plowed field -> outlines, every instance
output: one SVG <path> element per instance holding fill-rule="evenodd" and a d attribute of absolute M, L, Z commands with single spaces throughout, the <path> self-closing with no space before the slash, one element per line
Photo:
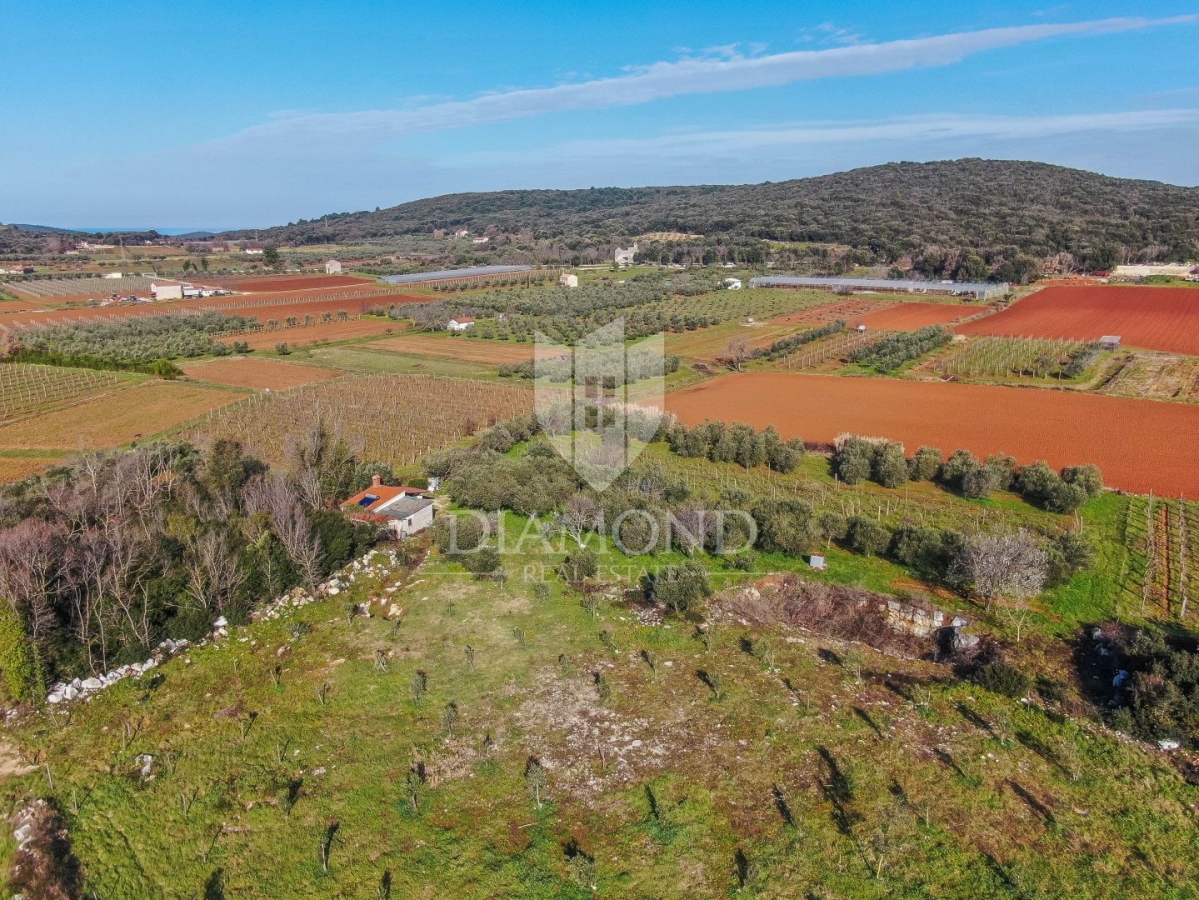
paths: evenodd
<path fill-rule="evenodd" d="M 371 343 L 369 347 L 400 353 L 445 357 L 490 364 L 521 363 L 534 357 L 534 345 L 462 337 L 442 338 L 425 335 L 407 335 Z"/>
<path fill-rule="evenodd" d="M 938 446 L 947 453 L 963 447 L 981 456 L 1003 450 L 1025 463 L 1043 458 L 1056 467 L 1089 462 L 1100 466 L 1109 485 L 1136 492 L 1153 491 L 1163 496 L 1199 496 L 1199 466 L 1195 466 L 1195 435 L 1199 435 L 1199 407 L 1068 392 L 975 385 L 932 383 L 877 378 L 851 378 L 779 373 L 740 373 L 719 378 L 667 395 L 667 407 L 690 425 L 709 419 L 777 427 L 786 437 L 801 436 L 807 441 L 827 443 L 844 431 L 902 440 L 909 453 L 924 444 Z"/>
<path fill-rule="evenodd" d="M 236 358 L 190 364 L 183 367 L 185 373 L 195 379 L 234 386 L 260 389 L 281 390 L 335 378 L 344 373 L 339 371 L 316 366 L 285 362 L 268 358 Z"/>
<path fill-rule="evenodd" d="M 206 283 L 218 284 L 229 289 L 244 292 L 289 291 L 354 287 L 377 284 L 376 280 L 342 275 L 280 275 L 276 276 L 251 276 L 236 278 L 218 278 L 206 279 Z"/>
<path fill-rule="evenodd" d="M 904 331 L 914 331 L 932 325 L 947 325 L 977 314 L 986 308 L 961 304 L 916 303 L 904 303 L 878 310 L 856 317 L 850 324 L 865 324 L 869 329 Z"/>
<path fill-rule="evenodd" d="M 251 349 L 269 349 L 280 343 L 287 343 L 291 348 L 320 341 L 331 341 L 401 332 L 406 329 L 407 325 L 393 320 L 375 319 L 353 319 L 348 321 L 246 333 L 221 337 L 223 343 L 246 342 Z M 261 316 L 260 323 L 269 317 Z"/>
<path fill-rule="evenodd" d="M 1199 290 L 1184 288 L 1163 288 L 1128 286 L 1053 286 L 1032 294 L 1003 312 L 960 326 L 957 330 L 962 334 L 1016 336 L 1094 340 L 1106 335 L 1120 335 L 1125 346 L 1199 356 Z"/>

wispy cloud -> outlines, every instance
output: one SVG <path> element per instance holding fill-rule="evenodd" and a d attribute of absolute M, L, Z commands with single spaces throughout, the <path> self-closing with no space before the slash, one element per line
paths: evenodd
<path fill-rule="evenodd" d="M 850 145 L 874 142 L 928 143 L 975 138 L 1018 140 L 1084 133 L 1128 133 L 1162 129 L 1199 128 L 1199 110 L 1185 108 L 1086 114 L 1033 116 L 1029 117 L 943 114 L 899 117 L 878 122 L 808 123 L 787 127 L 675 133 L 647 138 L 563 142 L 539 151 L 514 153 L 482 152 L 458 157 L 467 164 L 537 160 L 629 159 L 667 154 L 714 156 L 720 154 L 826 145 Z"/>
<path fill-rule="evenodd" d="M 409 108 L 301 115 L 275 119 L 207 144 L 207 149 L 225 148 L 242 152 L 276 152 L 286 147 L 316 149 L 313 145 L 350 140 L 377 144 L 414 134 L 502 122 L 557 112 L 631 106 L 679 96 L 756 89 L 827 78 L 864 76 L 954 64 L 973 54 L 1056 37 L 1104 35 L 1199 21 L 1199 15 L 1157 19 L 1132 17 L 1059 24 L 1039 24 L 924 37 L 880 43 L 863 43 L 824 49 L 747 56 L 732 48 L 717 57 L 705 55 L 630 69 L 622 75 L 542 88 L 509 90 L 462 101 L 444 102 Z"/>

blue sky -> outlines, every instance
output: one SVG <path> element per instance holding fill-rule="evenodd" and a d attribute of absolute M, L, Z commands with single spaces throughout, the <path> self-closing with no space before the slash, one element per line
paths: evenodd
<path fill-rule="evenodd" d="M 1120 3 L 847 2 L 525 3 L 212 2 L 196 4 L 34 0 L 5 7 L 0 146 L 0 220 L 74 227 L 252 227 L 383 205 L 449 192 L 514 188 L 776 181 L 886 162 L 975 156 L 1042 160 L 1123 176 L 1199 185 L 1199 1 Z"/>

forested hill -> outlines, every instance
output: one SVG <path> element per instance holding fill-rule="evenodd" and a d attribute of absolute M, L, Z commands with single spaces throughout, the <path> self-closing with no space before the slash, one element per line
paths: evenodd
<path fill-rule="evenodd" d="M 986 249 L 1012 246 L 1040 258 L 1063 251 L 1080 254 L 1108 245 L 1134 254 L 1159 245 L 1166 255 L 1192 254 L 1199 243 L 1199 189 L 1124 179 L 1040 163 L 966 159 L 931 163 L 895 163 L 806 179 L 750 185 L 506 191 L 445 195 L 372 212 L 339 214 L 259 232 L 259 238 L 283 245 L 366 239 L 460 227 L 479 233 L 491 225 L 504 232 L 549 237 L 613 240 L 654 231 L 845 244 L 877 251 L 881 257 L 928 246 Z"/>

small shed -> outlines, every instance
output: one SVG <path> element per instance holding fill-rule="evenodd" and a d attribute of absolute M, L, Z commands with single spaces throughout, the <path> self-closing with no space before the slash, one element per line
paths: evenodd
<path fill-rule="evenodd" d="M 343 270 L 342 264 L 337 260 L 330 259 L 325 264 L 325 273 L 331 275 L 340 275 Z"/>
<path fill-rule="evenodd" d="M 559 279 L 559 285 L 562 286 L 572 288 L 577 287 L 579 283 L 577 275 L 571 274 L 562 274 Z"/>
<path fill-rule="evenodd" d="M 809 565 L 813 570 L 822 571 L 826 569 L 826 562 L 824 554 L 814 553 L 809 556 Z"/>
<path fill-rule="evenodd" d="M 183 298 L 183 292 L 184 284 L 177 282 L 153 282 L 150 286 L 150 292 L 153 299 L 157 301 Z"/>
<path fill-rule="evenodd" d="M 1121 336 L 1115 335 L 1105 335 L 1100 338 L 1099 343 L 1101 349 L 1111 351 L 1118 350 L 1121 345 Z"/>

